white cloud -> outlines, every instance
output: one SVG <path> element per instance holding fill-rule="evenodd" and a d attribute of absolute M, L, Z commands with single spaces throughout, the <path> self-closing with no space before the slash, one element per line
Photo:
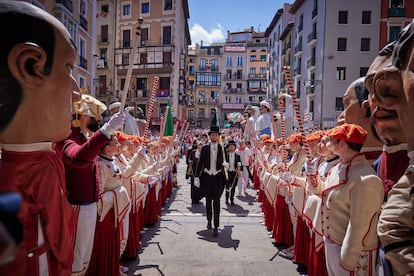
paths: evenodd
<path fill-rule="evenodd" d="M 223 28 L 220 23 L 217 24 L 217 28 L 214 28 L 209 31 L 208 31 L 200 25 L 196 23 L 191 27 L 190 31 L 192 46 L 195 46 L 196 43 L 200 44 L 202 39 L 204 45 L 208 45 L 212 43 L 213 42 L 224 42 L 225 38 L 225 34 L 224 33 Z"/>

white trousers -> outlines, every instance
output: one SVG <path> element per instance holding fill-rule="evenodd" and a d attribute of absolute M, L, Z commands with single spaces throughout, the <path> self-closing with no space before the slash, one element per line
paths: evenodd
<path fill-rule="evenodd" d="M 241 172 L 241 177 L 238 178 L 238 182 L 237 184 L 239 193 L 243 192 L 242 191 L 242 190 L 245 191 L 246 187 L 249 182 L 249 175 L 247 169 L 249 168 L 244 168 Z"/>
<path fill-rule="evenodd" d="M 97 207 L 96 203 L 91 203 L 93 204 L 82 206 L 75 206 L 78 212 L 77 225 L 75 240 L 74 257 L 74 261 L 72 265 L 72 275 L 83 275 L 86 273 L 91 257 L 95 232 L 97 216 Z"/>

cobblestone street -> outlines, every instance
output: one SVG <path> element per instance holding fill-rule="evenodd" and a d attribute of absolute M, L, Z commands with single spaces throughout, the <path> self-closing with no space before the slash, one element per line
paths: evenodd
<path fill-rule="evenodd" d="M 263 216 L 261 212 L 260 205 L 256 200 L 256 191 L 250 188 L 247 189 L 246 196 L 237 196 L 236 190 L 235 206 L 225 205 L 224 194 L 221 203 L 221 211 L 219 237 L 213 237 L 212 230 L 206 229 L 206 222 L 204 199 L 197 205 L 191 205 L 190 190 L 189 182 L 184 177 L 186 167 L 184 158 L 181 158 L 178 167 L 178 188 L 174 188 L 171 198 L 166 202 L 160 222 L 144 231 L 141 238 L 142 244 L 138 259 L 125 264 L 129 266 L 128 275 L 245 275 L 297 275 L 296 266 L 292 262 L 277 256 L 277 249 L 273 245 L 265 228 L 261 223 Z"/>

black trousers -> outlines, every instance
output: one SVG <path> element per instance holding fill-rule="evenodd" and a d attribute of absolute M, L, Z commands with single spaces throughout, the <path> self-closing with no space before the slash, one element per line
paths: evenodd
<path fill-rule="evenodd" d="M 205 188 L 206 206 L 206 210 L 207 220 L 209 224 L 210 224 L 214 218 L 214 229 L 219 227 L 220 204 L 220 200 L 224 189 L 224 184 L 223 173 L 219 173 L 216 175 L 209 175 L 205 173 L 203 176 L 203 180 Z"/>
<path fill-rule="evenodd" d="M 230 199 L 231 202 L 235 201 L 234 200 L 235 191 L 237 186 L 238 179 L 237 174 L 236 172 L 228 172 L 229 179 L 226 184 L 226 193 L 225 191 L 226 202 Z"/>

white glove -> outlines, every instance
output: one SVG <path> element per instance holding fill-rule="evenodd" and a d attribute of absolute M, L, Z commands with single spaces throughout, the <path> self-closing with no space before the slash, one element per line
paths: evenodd
<path fill-rule="evenodd" d="M 158 180 L 158 179 L 152 176 L 148 176 L 148 184 L 150 185 L 157 182 Z"/>
<path fill-rule="evenodd" d="M 228 169 L 230 166 L 230 164 L 229 163 L 225 161 L 225 162 L 222 163 L 222 166 Z"/>
<path fill-rule="evenodd" d="M 123 112 L 118 112 L 113 115 L 108 122 L 103 125 L 100 129 L 101 133 L 105 135 L 109 140 L 111 136 L 116 130 L 117 130 L 122 128 L 124 124 L 126 117 L 125 113 Z"/>
<path fill-rule="evenodd" d="M 294 176 L 289 172 L 287 171 L 283 173 L 282 178 L 282 179 L 288 183 L 292 183 L 294 180 Z"/>
<path fill-rule="evenodd" d="M 198 187 L 199 189 L 200 185 L 200 181 L 199 177 L 195 177 L 194 180 L 194 186 Z"/>
<path fill-rule="evenodd" d="M 305 170 L 306 174 L 315 175 L 317 171 L 316 164 L 316 162 L 308 161 L 306 161 L 305 164 Z"/>

